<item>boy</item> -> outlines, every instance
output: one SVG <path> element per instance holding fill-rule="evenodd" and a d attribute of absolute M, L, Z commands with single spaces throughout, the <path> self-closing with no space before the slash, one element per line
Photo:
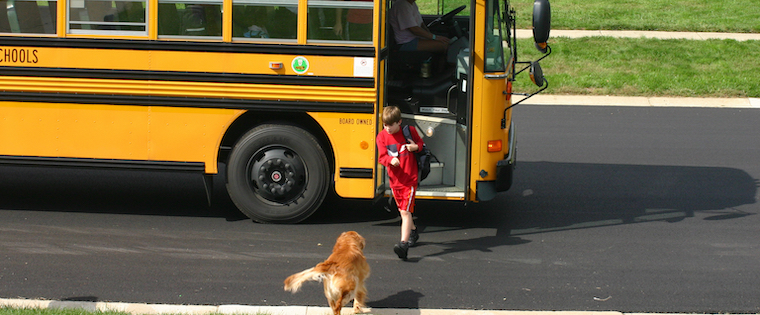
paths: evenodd
<path fill-rule="evenodd" d="M 387 168 L 391 189 L 402 219 L 401 230 L 401 241 L 394 246 L 394 251 L 402 261 L 407 259 L 408 248 L 416 244 L 418 236 L 413 220 L 415 197 L 418 184 L 418 170 L 416 158 L 414 154 L 424 143 L 414 128 L 410 126 L 411 141 L 404 138 L 401 128 L 401 112 L 397 106 L 389 106 L 384 108 L 382 117 L 384 128 L 378 135 L 376 139 L 379 155 L 379 162 Z"/>

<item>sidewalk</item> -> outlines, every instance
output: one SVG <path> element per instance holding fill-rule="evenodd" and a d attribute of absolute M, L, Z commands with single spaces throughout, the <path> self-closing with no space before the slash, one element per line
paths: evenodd
<path fill-rule="evenodd" d="M 693 107 L 716 108 L 735 108 L 760 109 L 760 98 L 708 98 L 686 97 L 638 97 L 616 96 L 601 96 L 567 95 L 539 94 L 527 100 L 518 106 L 527 105 L 574 105 L 597 106 L 622 106 L 645 107 Z M 521 96 L 514 96 L 513 103 L 525 98 Z"/>
<path fill-rule="evenodd" d="M 0 306 L 8 306 L 20 308 L 83 309 L 87 311 L 116 311 L 139 315 L 158 314 L 187 314 L 198 315 L 219 314 L 242 315 L 333 315 L 329 307 L 283 306 L 257 306 L 235 305 L 206 306 L 202 305 L 177 305 L 109 302 L 85 302 L 15 299 L 0 299 Z M 499 310 L 469 310 L 447 309 L 408 309 L 374 308 L 365 314 L 378 315 L 653 315 L 655 314 L 625 313 L 613 311 L 521 311 Z M 344 307 L 340 315 L 347 315 L 352 314 L 352 307 Z"/>
<path fill-rule="evenodd" d="M 696 40 L 719 39 L 731 39 L 739 41 L 760 40 L 760 34 L 754 33 L 730 33 L 708 32 L 672 32 L 650 31 L 626 31 L 594 30 L 550 30 L 550 37 L 558 37 L 577 38 L 601 36 L 623 38 L 647 38 L 670 39 L 685 39 Z M 516 33 L 517 38 L 532 38 L 532 30 L 528 29 L 518 29 Z"/>
<path fill-rule="evenodd" d="M 539 94 L 526 101 L 522 104 L 531 105 L 577 105 L 600 106 L 638 106 L 661 107 L 701 107 L 724 108 L 760 108 L 760 98 L 725 98 L 645 97 L 597 96 L 567 95 L 553 95 Z M 691 40 L 724 39 L 731 39 L 739 41 L 760 40 L 760 34 L 754 33 L 728 33 L 706 32 L 671 32 L 649 31 L 620 31 L 598 30 L 550 30 L 550 37 L 557 37 L 578 38 L 600 36 L 626 38 L 687 39 Z M 519 38 L 532 38 L 532 30 L 526 29 L 518 29 L 515 35 Z M 523 97 L 515 97 L 515 103 Z"/>

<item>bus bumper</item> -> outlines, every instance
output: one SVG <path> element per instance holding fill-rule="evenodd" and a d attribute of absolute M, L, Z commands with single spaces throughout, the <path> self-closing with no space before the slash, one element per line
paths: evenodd
<path fill-rule="evenodd" d="M 477 199 L 480 201 L 486 201 L 495 198 L 496 194 L 499 192 L 507 191 L 511 186 L 513 181 L 513 174 L 516 162 L 516 146 L 514 125 L 512 125 L 510 129 L 509 144 L 510 148 L 508 153 L 503 160 L 498 161 L 496 167 L 496 181 L 481 181 L 477 182 Z"/>

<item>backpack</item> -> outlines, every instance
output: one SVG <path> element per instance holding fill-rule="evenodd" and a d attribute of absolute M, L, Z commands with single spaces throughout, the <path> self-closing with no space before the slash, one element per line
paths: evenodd
<path fill-rule="evenodd" d="M 418 167 L 418 183 L 425 179 L 429 175 L 431 168 L 430 166 L 431 162 L 432 154 L 425 144 L 423 144 L 418 151 L 414 152 L 417 161 Z M 413 142 L 409 126 L 405 124 L 402 128 L 403 135 L 407 140 L 409 142 Z"/>

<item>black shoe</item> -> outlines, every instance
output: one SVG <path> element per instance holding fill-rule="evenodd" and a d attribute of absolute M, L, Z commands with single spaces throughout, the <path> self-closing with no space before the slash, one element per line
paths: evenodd
<path fill-rule="evenodd" d="M 408 242 L 409 247 L 414 247 L 416 244 L 419 238 L 419 236 L 416 229 L 412 230 L 411 231 Z"/>
<path fill-rule="evenodd" d="M 403 260 L 407 260 L 407 257 L 409 245 L 407 242 L 399 242 L 398 244 L 394 245 L 394 251 L 398 256 L 399 258 Z"/>

